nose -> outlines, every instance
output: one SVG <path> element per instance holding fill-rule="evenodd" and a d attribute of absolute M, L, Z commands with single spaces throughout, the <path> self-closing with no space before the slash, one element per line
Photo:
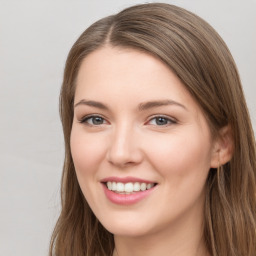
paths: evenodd
<path fill-rule="evenodd" d="M 122 125 L 122 127 L 117 128 L 114 130 L 110 140 L 107 154 L 107 158 L 108 162 L 120 168 L 124 168 L 130 166 L 137 165 L 142 162 L 143 158 L 142 148 L 141 146 L 139 137 L 134 128 L 130 127 L 126 125 Z"/>

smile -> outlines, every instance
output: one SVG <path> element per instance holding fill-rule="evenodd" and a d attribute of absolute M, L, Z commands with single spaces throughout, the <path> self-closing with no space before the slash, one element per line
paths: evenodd
<path fill-rule="evenodd" d="M 116 193 L 124 194 L 128 194 L 136 192 L 148 190 L 155 186 L 155 183 L 136 182 L 130 182 L 126 183 L 118 182 L 113 182 L 109 181 L 106 183 L 107 189 Z"/>
<path fill-rule="evenodd" d="M 108 200 L 115 204 L 122 205 L 129 205 L 137 203 L 148 197 L 154 191 L 158 184 L 154 182 L 140 179 L 139 178 L 131 177 L 119 178 L 121 177 L 111 177 L 101 180 L 101 183 L 106 196 Z"/>

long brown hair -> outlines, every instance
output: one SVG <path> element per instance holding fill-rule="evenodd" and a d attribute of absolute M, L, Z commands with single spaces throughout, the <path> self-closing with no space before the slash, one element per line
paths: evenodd
<path fill-rule="evenodd" d="M 106 230 L 98 221 L 88 205 L 80 189 L 75 172 L 70 150 L 70 138 L 73 116 L 73 105 L 77 74 L 82 61 L 88 54 L 105 45 L 109 45 L 140 50 L 156 56 L 169 66 L 172 71 L 177 75 L 202 109 L 207 119 L 213 135 L 217 135 L 220 128 L 227 125 L 231 127 L 234 144 L 233 156 L 230 162 L 219 168 L 210 170 L 207 182 L 207 191 L 205 204 L 204 237 L 210 256 L 254 256 L 256 252 L 256 177 L 256 157 L 255 140 L 238 73 L 233 59 L 226 45 L 213 28 L 199 17 L 181 8 L 166 4 L 154 3 L 135 6 L 126 9 L 115 15 L 104 18 L 91 25 L 79 38 L 73 46 L 67 58 L 60 98 L 60 112 L 65 140 L 65 161 L 63 171 L 61 196 L 62 202 L 62 210 L 52 236 L 50 255 L 65 256 L 108 256 L 112 255 L 114 248 L 113 235 Z"/>

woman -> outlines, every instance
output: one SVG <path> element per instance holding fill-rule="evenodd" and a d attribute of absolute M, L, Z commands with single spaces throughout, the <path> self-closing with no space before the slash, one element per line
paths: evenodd
<path fill-rule="evenodd" d="M 71 49 L 66 64 L 60 100 L 60 110 L 64 131 L 66 152 L 62 182 L 62 210 L 53 234 L 50 255 L 108 255 L 202 255 L 221 256 L 256 255 L 255 181 L 256 161 L 255 140 L 237 70 L 229 50 L 217 33 L 203 20 L 190 12 L 172 5 L 155 3 L 135 6 L 96 22 L 83 33 Z"/>

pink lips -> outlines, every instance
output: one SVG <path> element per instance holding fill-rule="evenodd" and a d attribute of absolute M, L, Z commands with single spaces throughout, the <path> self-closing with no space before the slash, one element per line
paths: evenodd
<path fill-rule="evenodd" d="M 138 182 L 143 183 L 141 182 L 150 183 L 154 183 L 154 182 L 133 177 L 126 177 L 122 178 L 116 177 L 109 177 L 102 180 L 101 179 L 103 189 L 106 196 L 112 203 L 122 205 L 131 205 L 136 203 L 142 200 L 148 196 L 154 191 L 155 187 L 155 186 L 150 189 L 143 191 L 135 192 L 128 194 L 122 194 L 116 193 L 110 190 L 106 187 L 105 183 L 109 181 L 114 182 L 120 182 L 124 183 L 133 182 Z"/>

